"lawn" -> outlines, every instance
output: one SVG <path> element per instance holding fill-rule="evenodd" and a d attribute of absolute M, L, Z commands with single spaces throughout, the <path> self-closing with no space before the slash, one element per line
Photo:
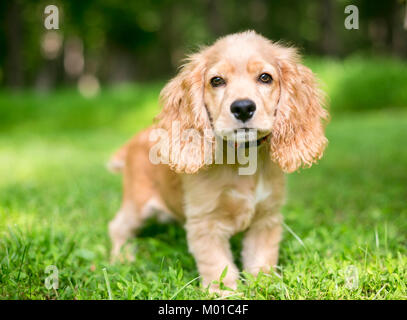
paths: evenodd
<path fill-rule="evenodd" d="M 162 83 L 139 86 L 123 86 L 104 90 L 97 98 L 84 99 L 72 89 L 62 89 L 50 94 L 0 92 L 0 299 L 202 299 L 214 297 L 199 286 L 198 274 L 192 256 L 188 253 L 184 230 L 178 224 L 160 224 L 150 220 L 134 242 L 137 248 L 136 261 L 128 264 L 109 264 L 110 242 L 107 233 L 107 224 L 119 207 L 121 195 L 121 178 L 106 171 L 105 164 L 110 154 L 136 131 L 148 125 L 158 109 L 156 101 Z M 356 113 L 350 105 L 347 112 L 340 112 L 338 104 L 333 106 L 333 116 L 327 132 L 330 143 L 325 155 L 318 165 L 288 176 L 288 197 L 283 212 L 285 218 L 284 237 L 281 246 L 278 274 L 260 276 L 256 279 L 244 273 L 233 299 L 407 299 L 407 147 L 407 108 L 393 100 L 390 106 Z M 59 277 L 58 290 L 45 288 L 46 268 L 52 265 L 58 267 Z M 241 234 L 231 239 L 238 265 Z"/>

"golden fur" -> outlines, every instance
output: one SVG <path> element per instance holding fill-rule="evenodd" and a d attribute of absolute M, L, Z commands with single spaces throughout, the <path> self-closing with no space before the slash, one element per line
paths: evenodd
<path fill-rule="evenodd" d="M 228 272 L 224 280 L 225 285 L 235 289 L 238 273 L 229 246 L 229 238 L 237 232 L 245 231 L 242 255 L 244 269 L 256 275 L 261 270 L 268 273 L 277 263 L 279 243 L 282 231 L 280 209 L 284 201 L 284 172 L 292 172 L 303 166 L 310 166 L 321 157 L 327 142 L 324 133 L 323 120 L 328 118 L 328 113 L 323 107 L 323 96 L 311 71 L 300 63 L 300 58 L 295 49 L 272 42 L 253 32 L 245 32 L 221 38 L 214 44 L 191 56 L 178 75 L 167 84 L 161 93 L 162 110 L 156 124 L 135 136 L 112 157 L 112 169 L 122 170 L 124 177 L 123 205 L 108 227 L 113 244 L 112 253 L 113 258 L 121 256 L 121 248 L 140 226 L 145 219 L 154 213 L 167 214 L 183 222 L 187 232 L 189 250 L 194 256 L 205 287 L 217 279 L 227 265 Z M 206 130 L 233 139 L 235 130 L 244 126 L 231 115 L 230 104 L 237 99 L 252 99 L 256 104 L 256 112 L 246 125 L 257 130 L 258 134 L 267 141 L 257 148 L 257 171 L 251 175 L 238 175 L 239 164 L 213 164 L 205 162 L 203 142 Z M 177 139 L 181 146 L 178 151 L 172 149 L 167 164 L 153 164 L 149 158 L 149 152 L 154 143 L 150 141 L 150 134 L 154 128 L 166 129 L 173 139 Z M 178 121 L 182 131 L 193 129 L 200 134 L 196 140 L 181 139 L 171 132 L 173 121 Z M 228 82 L 220 88 L 213 88 L 209 80 L 215 76 L 220 76 Z M 268 85 L 257 82 L 258 76 L 263 72 L 269 73 L 274 80 Z M 217 286 L 212 284 L 210 288 L 217 291 Z"/>

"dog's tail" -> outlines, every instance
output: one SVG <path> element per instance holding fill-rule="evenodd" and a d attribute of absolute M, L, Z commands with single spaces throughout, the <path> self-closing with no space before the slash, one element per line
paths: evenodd
<path fill-rule="evenodd" d="M 120 173 L 122 172 L 125 165 L 125 161 L 127 154 L 128 148 L 128 144 L 126 144 L 123 146 L 112 155 L 106 166 L 109 171 L 113 173 Z"/>

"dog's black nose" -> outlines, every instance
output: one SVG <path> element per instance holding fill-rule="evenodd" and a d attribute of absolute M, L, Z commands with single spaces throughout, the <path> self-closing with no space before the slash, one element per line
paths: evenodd
<path fill-rule="evenodd" d="M 256 104 L 251 100 L 247 99 L 243 99 L 241 100 L 237 100 L 232 103 L 230 109 L 235 118 L 242 121 L 243 122 L 245 122 L 251 118 L 252 118 L 256 109 Z"/>

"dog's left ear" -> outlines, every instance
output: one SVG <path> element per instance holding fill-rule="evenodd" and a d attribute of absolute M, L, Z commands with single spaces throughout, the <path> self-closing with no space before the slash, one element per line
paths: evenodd
<path fill-rule="evenodd" d="M 292 172 L 301 167 L 309 167 L 316 161 L 321 158 L 327 142 L 324 132 L 324 120 L 328 119 L 328 113 L 324 108 L 324 94 L 319 88 L 314 75 L 310 69 L 301 64 L 300 58 L 295 49 L 289 48 L 277 47 L 277 52 L 276 56 L 280 80 L 280 85 L 281 91 L 280 100 L 277 107 L 275 120 L 272 133 L 270 156 L 285 172 Z"/>
<path fill-rule="evenodd" d="M 176 77 L 171 80 L 163 89 L 160 95 L 160 99 L 162 106 L 162 110 L 158 117 L 158 125 L 169 133 L 170 145 L 167 154 L 169 166 L 178 173 L 195 173 L 207 163 L 206 159 L 207 153 L 205 149 L 208 146 L 204 142 L 207 137 L 206 132 L 212 132 L 208 115 L 204 103 L 204 74 L 206 65 L 204 55 L 200 52 L 190 56 L 186 63 Z"/>

